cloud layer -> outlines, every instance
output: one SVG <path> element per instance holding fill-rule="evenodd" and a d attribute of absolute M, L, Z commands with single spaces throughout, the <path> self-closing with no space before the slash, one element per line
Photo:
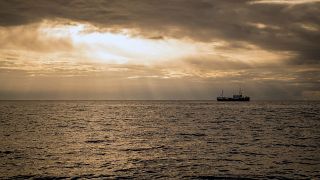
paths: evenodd
<path fill-rule="evenodd" d="M 220 88 L 231 88 L 235 86 L 247 86 L 252 95 L 258 88 L 261 93 L 256 96 L 263 99 L 272 98 L 276 99 L 282 97 L 291 98 L 317 95 L 319 91 L 320 67 L 320 2 L 316 0 L 294 0 L 290 1 L 282 0 L 230 0 L 226 1 L 216 0 L 94 0 L 87 1 L 83 0 L 27 0 L 1 0 L 0 5 L 0 45 L 1 49 L 0 72 L 3 76 L 0 80 L 4 85 L 0 91 L 0 98 L 17 97 L 20 91 L 13 90 L 20 88 L 17 76 L 27 79 L 33 78 L 35 89 L 30 89 L 36 94 L 44 91 L 48 95 L 50 88 L 44 88 L 46 83 L 42 78 L 50 76 L 50 81 L 74 84 L 75 88 L 88 90 L 92 94 L 97 94 L 89 87 L 96 87 L 101 93 L 110 86 L 81 84 L 77 79 L 78 75 L 99 79 L 96 84 L 103 83 L 103 78 L 113 85 L 122 80 L 128 82 L 116 86 L 107 98 L 112 98 L 112 92 L 119 91 L 123 86 L 136 87 L 136 95 L 123 91 L 123 97 L 143 97 L 143 89 L 152 89 L 145 93 L 150 95 L 144 98 L 180 98 L 184 99 L 209 98 L 211 92 L 217 93 Z M 78 23 L 91 25 L 83 32 L 89 35 L 96 32 L 107 33 L 124 34 L 123 30 L 129 30 L 128 35 L 138 39 L 158 43 L 174 41 L 179 42 L 187 42 L 195 46 L 198 53 L 185 53 L 188 57 L 173 56 L 174 61 L 160 61 L 151 65 L 144 63 L 119 64 L 115 63 L 99 64 L 87 61 L 91 56 L 80 56 L 84 49 L 91 49 L 85 41 L 75 45 L 72 36 L 52 37 L 52 33 L 43 34 L 41 29 L 44 22 L 49 22 L 53 27 Z M 100 43 L 99 48 L 117 55 L 120 50 L 115 48 L 114 44 Z M 149 62 L 152 52 L 145 52 L 145 55 L 130 55 L 137 62 Z M 179 83 L 183 97 L 171 87 Z M 180 45 L 176 52 L 190 51 L 187 46 Z M 60 80 L 61 76 L 71 76 L 75 78 Z M 79 98 L 87 92 L 79 90 Z M 185 91 L 188 86 L 193 93 Z M 121 53 L 129 56 L 122 48 Z M 56 92 L 64 92 L 59 87 Z M 169 50 L 162 54 L 170 54 Z M 70 86 L 70 92 L 75 90 Z M 28 89 L 26 84 L 23 89 Z M 169 45 L 169 49 L 175 49 Z"/>
<path fill-rule="evenodd" d="M 244 41 L 268 49 L 295 52 L 298 56 L 294 61 L 301 64 L 310 63 L 319 63 L 320 51 L 319 43 L 320 37 L 319 29 L 320 19 L 320 2 L 314 1 L 299 1 L 299 3 L 294 5 L 288 5 L 288 3 L 272 3 L 273 1 L 249 1 L 245 0 L 229 1 L 201 0 L 197 1 L 189 0 L 169 0 L 165 1 L 149 0 L 141 0 L 137 1 L 125 0 L 108 0 L 104 1 L 100 0 L 85 1 L 79 0 L 62 1 L 52 0 L 41 1 L 33 0 L 26 1 L 20 0 L 14 1 L 0 1 L 0 25 L 6 26 L 18 25 L 40 21 L 44 19 L 53 19 L 60 18 L 93 23 L 101 27 L 119 29 L 123 28 L 136 29 L 142 36 L 159 37 L 164 37 L 169 36 L 177 38 L 191 38 L 200 41 L 211 41 L 217 39 L 223 39 L 229 41 Z"/>

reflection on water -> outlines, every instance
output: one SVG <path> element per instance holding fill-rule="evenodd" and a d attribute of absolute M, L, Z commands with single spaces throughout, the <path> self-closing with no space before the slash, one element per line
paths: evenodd
<path fill-rule="evenodd" d="M 220 103 L 208 101 L 0 101 L 0 178 L 31 178 L 35 177 L 70 178 L 165 178 L 202 179 L 218 177 L 239 178 L 320 178 L 320 102 L 225 102 Z"/>

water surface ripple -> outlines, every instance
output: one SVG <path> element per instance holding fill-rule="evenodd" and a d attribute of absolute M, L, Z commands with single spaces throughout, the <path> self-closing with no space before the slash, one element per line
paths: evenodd
<path fill-rule="evenodd" d="M 0 101 L 0 179 L 23 178 L 56 178 L 67 179 L 90 178 L 103 179 L 126 178 L 153 179 L 157 178 L 170 179 L 250 178 L 257 179 L 280 179 L 291 178 L 295 179 L 320 178 L 320 102 L 288 101 L 217 102 L 213 101 Z"/>

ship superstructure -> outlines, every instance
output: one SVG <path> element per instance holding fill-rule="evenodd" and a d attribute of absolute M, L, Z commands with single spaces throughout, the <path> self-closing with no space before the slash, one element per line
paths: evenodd
<path fill-rule="evenodd" d="M 224 96 L 223 91 L 223 89 L 221 95 L 217 97 L 217 101 L 250 101 L 250 97 L 246 96 L 244 96 L 243 97 L 242 92 L 241 87 L 238 94 L 234 94 L 232 97 L 228 97 Z"/>

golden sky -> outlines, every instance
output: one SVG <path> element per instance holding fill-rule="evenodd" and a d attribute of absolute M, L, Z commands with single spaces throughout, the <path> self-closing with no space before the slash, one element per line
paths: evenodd
<path fill-rule="evenodd" d="M 313 100 L 320 99 L 320 15 L 320 0 L 263 0 L 259 1 L 239 0 L 218 1 L 214 0 L 94 0 L 87 1 L 81 0 L 45 0 L 41 1 L 31 0 L 26 1 L 20 0 L 12 1 L 0 0 L 0 99 L 214 99 L 222 89 L 230 95 L 240 87 L 245 88 L 245 93 L 255 99 L 306 99 Z"/>

